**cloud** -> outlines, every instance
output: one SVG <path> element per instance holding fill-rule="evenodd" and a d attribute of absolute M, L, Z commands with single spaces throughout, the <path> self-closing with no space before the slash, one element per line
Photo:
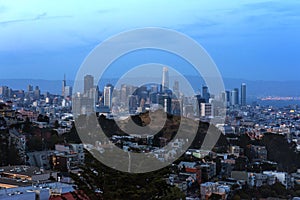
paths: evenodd
<path fill-rule="evenodd" d="M 256 29 L 262 31 L 272 31 L 270 32 L 279 31 L 284 31 L 293 29 L 294 30 L 299 28 L 299 23 L 300 17 L 299 13 L 300 5 L 298 2 L 288 1 L 290 2 L 284 1 L 269 1 L 265 2 L 246 4 L 240 9 L 244 9 L 245 15 L 243 19 L 243 23 L 255 26 Z"/>
<path fill-rule="evenodd" d="M 34 18 L 37 20 L 41 19 L 47 16 L 47 13 L 45 12 L 43 13 L 38 15 Z"/>
<path fill-rule="evenodd" d="M 40 14 L 39 14 L 34 17 L 30 18 L 20 19 L 8 20 L 4 21 L 0 21 L 0 25 L 7 25 L 16 23 L 29 22 L 42 20 L 46 20 L 62 18 L 69 18 L 73 17 L 69 15 L 62 16 L 64 15 L 51 16 L 47 16 L 47 13 L 45 12 Z"/>
<path fill-rule="evenodd" d="M 270 13 L 279 15 L 284 16 L 299 16 L 299 13 L 300 5 L 299 1 L 264 1 L 266 2 L 247 3 L 242 5 L 239 10 L 241 12 L 259 12 Z"/>
<path fill-rule="evenodd" d="M 221 24 L 220 21 L 210 19 L 206 18 L 198 18 L 194 23 L 180 24 L 175 27 L 176 29 L 177 30 L 185 33 L 193 37 L 214 37 L 216 34 L 212 32 L 212 29 L 218 28 Z"/>
<path fill-rule="evenodd" d="M 7 9 L 5 6 L 0 6 L 0 13 L 4 13 Z"/>
<path fill-rule="evenodd" d="M 97 12 L 95 13 L 100 14 L 106 14 L 114 11 L 112 10 L 114 9 L 100 9 L 95 11 Z"/>

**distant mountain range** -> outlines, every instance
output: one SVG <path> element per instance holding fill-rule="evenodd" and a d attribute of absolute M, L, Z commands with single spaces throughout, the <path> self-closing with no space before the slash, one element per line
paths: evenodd
<path fill-rule="evenodd" d="M 234 88 L 240 88 L 242 83 L 246 83 L 247 87 L 247 94 L 250 99 L 255 99 L 256 97 L 277 96 L 287 96 L 300 97 L 300 81 L 254 81 L 239 79 L 225 78 L 224 81 L 225 87 L 227 90 L 231 90 Z M 34 87 L 38 85 L 42 92 L 46 92 L 47 91 L 54 94 L 61 94 L 62 80 L 51 80 L 29 79 L 0 79 L 0 86 L 5 85 L 15 90 L 22 89 L 26 91 L 29 84 L 34 86 Z M 191 85 L 195 86 L 200 89 L 203 83 L 199 78 L 200 77 L 192 76 L 187 77 L 190 81 Z M 105 82 L 108 83 L 108 82 L 113 84 L 117 82 L 117 79 L 103 79 L 99 85 L 100 91 L 103 87 Z M 68 80 L 67 85 L 73 86 L 74 81 Z M 170 77 L 170 83 L 172 80 Z"/>

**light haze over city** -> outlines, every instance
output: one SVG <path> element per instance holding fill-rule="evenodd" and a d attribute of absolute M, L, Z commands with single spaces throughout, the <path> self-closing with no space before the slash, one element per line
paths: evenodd
<path fill-rule="evenodd" d="M 223 77 L 232 78 L 239 78 L 249 80 L 299 80 L 300 64 L 298 56 L 300 43 L 299 11 L 300 5 L 299 1 L 244 1 L 240 2 L 218 1 L 122 1 L 96 1 L 92 3 L 84 1 L 62 1 L 49 1 L 41 3 L 40 1 L 0 1 L 0 48 L 1 70 L 0 79 L 34 79 L 61 80 L 65 72 L 69 80 L 74 80 L 77 71 L 84 59 L 94 47 L 107 38 L 120 32 L 132 29 L 152 26 L 173 29 L 189 36 L 205 48 L 217 65 Z M 186 74 L 193 74 L 188 69 Z"/>

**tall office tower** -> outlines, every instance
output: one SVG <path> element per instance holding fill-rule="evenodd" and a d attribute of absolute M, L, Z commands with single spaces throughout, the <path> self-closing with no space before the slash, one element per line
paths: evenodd
<path fill-rule="evenodd" d="M 123 105 L 128 104 L 129 89 L 128 88 L 126 84 L 122 84 L 121 87 L 120 95 L 120 99 L 121 103 L 125 104 Z"/>
<path fill-rule="evenodd" d="M 226 100 L 228 107 L 230 105 L 231 101 L 231 95 L 230 91 L 225 91 L 226 95 Z"/>
<path fill-rule="evenodd" d="M 147 92 L 148 92 L 147 87 L 145 86 L 141 86 L 137 88 L 133 94 L 136 95 L 141 96 L 142 93 Z"/>
<path fill-rule="evenodd" d="M 28 85 L 27 87 L 27 91 L 30 92 L 34 91 L 33 90 L 33 86 L 32 85 Z"/>
<path fill-rule="evenodd" d="M 182 112 L 183 106 L 182 102 L 183 103 L 182 99 L 172 99 L 171 102 L 172 109 L 171 111 L 173 115 L 181 116 L 183 114 Z"/>
<path fill-rule="evenodd" d="M 206 103 L 209 103 L 210 95 L 210 93 L 208 91 L 208 87 L 207 86 L 203 86 L 202 89 L 202 96 L 205 100 Z"/>
<path fill-rule="evenodd" d="M 62 96 L 64 97 L 67 95 L 65 95 L 66 81 L 66 76 L 64 73 L 64 78 L 62 82 Z"/>
<path fill-rule="evenodd" d="M 151 85 L 151 89 L 150 92 L 153 93 L 158 93 L 159 86 L 156 84 L 155 85 Z"/>
<path fill-rule="evenodd" d="M 88 94 L 88 98 L 93 99 L 93 103 L 97 104 L 99 101 L 99 87 L 97 86 L 93 86 L 90 90 Z"/>
<path fill-rule="evenodd" d="M 179 91 L 179 81 L 175 80 L 174 83 L 173 87 L 173 91 L 177 99 L 179 99 L 179 94 L 180 96 Z"/>
<path fill-rule="evenodd" d="M 142 91 L 142 92 L 138 94 L 138 102 L 140 107 L 142 107 L 140 103 L 143 99 L 145 104 L 147 102 L 149 98 L 149 94 L 148 91 Z"/>
<path fill-rule="evenodd" d="M 49 92 L 45 92 L 44 95 L 45 98 L 50 97 L 50 93 Z"/>
<path fill-rule="evenodd" d="M 162 91 L 163 91 L 169 88 L 169 76 L 168 69 L 167 67 L 163 67 L 163 71 L 162 82 Z"/>
<path fill-rule="evenodd" d="M 172 106 L 171 102 L 172 104 L 171 98 L 167 95 L 163 95 L 163 102 L 164 112 L 171 114 L 171 111 L 172 107 L 170 106 Z"/>
<path fill-rule="evenodd" d="M 40 91 L 39 86 L 36 86 L 35 88 L 34 95 L 34 99 L 37 99 L 35 100 L 40 99 Z"/>
<path fill-rule="evenodd" d="M 201 117 L 211 117 L 215 116 L 213 114 L 213 105 L 210 103 L 201 103 Z"/>
<path fill-rule="evenodd" d="M 226 103 L 226 92 L 224 91 L 220 93 L 220 95 L 219 99 L 222 103 Z"/>
<path fill-rule="evenodd" d="M 246 104 L 246 85 L 244 82 L 241 86 L 241 104 L 242 106 L 246 106 L 247 102 Z"/>
<path fill-rule="evenodd" d="M 157 95 L 157 102 L 162 108 L 163 106 L 164 112 L 171 114 L 172 106 L 171 108 L 172 104 L 172 101 L 170 100 L 172 100 L 170 96 L 166 94 L 160 93 L 158 94 Z"/>
<path fill-rule="evenodd" d="M 72 101 L 73 107 L 72 107 L 74 115 L 86 114 L 89 115 L 93 113 L 94 113 L 95 108 L 94 107 L 93 99 L 89 98 L 84 96 L 79 93 L 76 93 L 73 97 Z"/>
<path fill-rule="evenodd" d="M 115 88 L 110 84 L 107 84 L 104 88 L 104 106 L 106 106 L 110 108 L 112 107 L 113 90 Z"/>
<path fill-rule="evenodd" d="M 236 92 L 237 96 L 235 97 L 236 99 L 235 100 L 237 103 L 238 106 L 240 103 L 239 99 L 240 101 L 240 99 L 239 95 L 240 97 L 239 93 L 239 89 L 238 88 L 234 88 L 234 89 Z"/>
<path fill-rule="evenodd" d="M 196 101 L 196 105 L 197 105 L 195 109 L 196 109 L 196 113 L 201 113 L 201 103 L 206 103 L 206 100 L 199 94 L 195 96 L 197 103 Z"/>
<path fill-rule="evenodd" d="M 8 98 L 9 94 L 9 88 L 6 86 L 1 86 L 0 89 L 0 96 L 4 98 Z"/>
<path fill-rule="evenodd" d="M 70 86 L 65 86 L 64 91 L 64 98 L 71 97 L 72 97 L 72 87 Z"/>
<path fill-rule="evenodd" d="M 94 77 L 90 75 L 86 75 L 84 78 L 84 94 L 87 94 L 90 90 L 91 89 L 93 88 L 94 84 Z"/>
<path fill-rule="evenodd" d="M 233 105 L 234 106 L 239 104 L 239 93 L 238 88 L 235 88 L 235 89 L 231 91 L 231 105 Z"/>
<path fill-rule="evenodd" d="M 158 97 L 157 96 L 159 93 L 154 92 L 149 94 L 150 103 L 153 104 L 157 104 L 158 102 Z"/>
<path fill-rule="evenodd" d="M 138 88 L 139 87 L 135 86 L 129 85 L 128 88 L 128 93 L 129 95 L 133 95 L 135 93 Z"/>
<path fill-rule="evenodd" d="M 138 106 L 137 97 L 138 96 L 133 95 L 129 95 L 128 98 L 128 109 L 130 114 L 135 114 Z"/>

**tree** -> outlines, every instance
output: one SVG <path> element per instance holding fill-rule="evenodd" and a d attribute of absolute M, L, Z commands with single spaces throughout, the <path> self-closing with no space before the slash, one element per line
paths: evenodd
<path fill-rule="evenodd" d="M 22 162 L 22 160 L 19 154 L 19 152 L 17 148 L 16 149 L 16 145 L 13 141 L 9 147 L 8 146 L 7 157 L 7 161 L 9 165 L 20 165 Z"/>
<path fill-rule="evenodd" d="M 168 185 L 164 179 L 164 177 L 169 173 L 169 169 L 165 168 L 157 171 L 144 174 L 133 174 L 117 171 L 108 167 L 104 165 L 93 157 L 90 153 L 87 153 L 86 156 L 85 164 L 82 168 L 84 172 L 83 172 L 81 178 L 74 174 L 73 173 L 72 177 L 75 182 L 79 187 L 80 190 L 84 190 L 87 195 L 88 193 L 90 198 L 91 198 L 95 195 L 94 188 L 101 188 L 103 191 L 103 199 L 130 199 L 134 200 L 145 199 L 166 199 L 170 200 L 177 199 L 185 199 L 185 195 L 176 187 Z M 96 175 L 93 171 L 94 170 L 98 172 Z"/>
<path fill-rule="evenodd" d="M 55 120 L 54 125 L 55 130 L 56 129 L 59 128 L 59 121 L 57 120 Z"/>
<path fill-rule="evenodd" d="M 42 143 L 42 139 L 40 137 L 34 136 L 29 140 L 28 139 L 27 146 L 29 151 L 41 151 L 43 146 Z"/>
<path fill-rule="evenodd" d="M 73 143 L 81 143 L 81 140 L 76 129 L 74 121 L 72 124 L 72 128 L 71 128 L 70 132 L 69 132 L 65 134 L 64 135 L 64 136 L 68 142 Z"/>
<path fill-rule="evenodd" d="M 222 196 L 218 194 L 213 193 L 209 198 L 209 200 L 218 200 L 222 199 Z"/>
<path fill-rule="evenodd" d="M 233 198 L 233 200 L 241 200 L 241 198 L 237 193 Z"/>
<path fill-rule="evenodd" d="M 32 123 L 31 123 L 29 118 L 27 117 L 26 117 L 23 127 L 23 132 L 28 132 L 26 133 L 30 132 L 31 127 Z"/>
<path fill-rule="evenodd" d="M 37 121 L 40 122 L 44 122 L 49 123 L 50 120 L 48 116 L 46 114 L 45 116 L 41 114 L 39 114 L 37 118 Z"/>

